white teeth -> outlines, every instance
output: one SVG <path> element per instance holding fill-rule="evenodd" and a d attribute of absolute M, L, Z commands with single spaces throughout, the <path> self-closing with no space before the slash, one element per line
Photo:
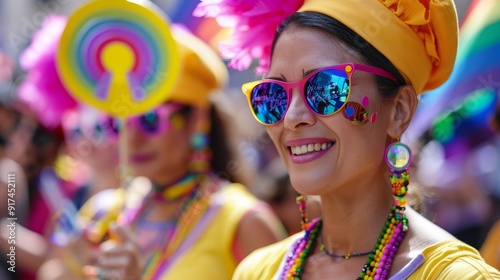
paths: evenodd
<path fill-rule="evenodd" d="M 306 153 L 307 151 L 307 146 L 306 145 L 302 145 L 300 148 L 301 153 Z"/>
<path fill-rule="evenodd" d="M 297 155 L 324 150 L 332 146 L 332 143 L 313 143 L 315 144 L 310 143 L 312 144 L 297 146 L 291 146 L 291 150 L 293 154 Z"/>
<path fill-rule="evenodd" d="M 314 144 L 309 144 L 307 147 L 307 151 L 310 152 L 314 151 Z"/>

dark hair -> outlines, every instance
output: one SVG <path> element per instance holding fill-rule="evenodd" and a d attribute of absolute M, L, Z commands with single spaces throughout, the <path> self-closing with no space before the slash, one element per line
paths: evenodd
<path fill-rule="evenodd" d="M 407 84 L 403 76 L 391 62 L 368 42 L 356 33 L 339 21 L 321 13 L 311 12 L 298 12 L 285 19 L 277 29 L 272 46 L 271 57 L 273 54 L 276 42 L 285 30 L 295 27 L 315 28 L 324 32 L 333 38 L 339 40 L 345 45 L 349 47 L 363 58 L 367 64 L 383 69 L 394 75 L 397 79 L 397 83 L 384 77 L 376 76 L 377 85 L 380 93 L 385 97 L 389 98 L 395 96 L 400 86 Z"/>
<path fill-rule="evenodd" d="M 232 160 L 234 160 L 234 155 L 233 151 L 230 147 L 231 145 L 229 140 L 229 136 L 227 126 L 220 112 L 216 106 L 211 106 L 210 112 L 211 126 L 209 137 L 210 144 L 209 144 L 212 151 L 212 157 L 211 164 L 213 172 L 219 176 L 230 181 L 234 182 L 238 180 L 233 177 L 231 173 L 228 169 L 228 167 Z"/>
<path fill-rule="evenodd" d="M 229 137 L 231 137 L 229 129 L 232 123 L 229 123 L 229 118 L 222 116 L 223 114 L 216 104 L 212 104 L 209 113 L 209 117 L 211 121 L 210 126 L 211 128 L 208 136 L 209 140 L 209 147 L 212 153 L 212 157 L 210 162 L 213 173 L 218 177 L 232 182 L 245 183 L 243 179 L 233 172 L 233 165 L 239 160 L 236 156 Z M 193 107 L 184 105 L 179 113 L 187 118 L 192 114 Z"/>

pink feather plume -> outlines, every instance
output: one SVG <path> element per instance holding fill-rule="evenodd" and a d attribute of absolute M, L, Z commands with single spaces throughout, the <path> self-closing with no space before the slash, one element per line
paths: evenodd
<path fill-rule="evenodd" d="M 40 29 L 34 35 L 31 43 L 28 48 L 23 51 L 20 58 L 20 65 L 27 73 L 26 77 L 20 86 L 18 92 L 19 99 L 33 110 L 41 124 L 49 128 L 54 128 L 60 125 L 64 113 L 71 109 L 76 108 L 77 103 L 64 87 L 57 72 L 55 59 L 58 46 L 60 39 L 66 25 L 67 19 L 63 16 L 51 15 L 45 19 Z"/>
<path fill-rule="evenodd" d="M 303 3 L 303 0 L 273 1 L 265 0 L 201 0 L 201 2 L 194 11 L 193 15 L 199 17 L 214 17 L 220 26 L 231 28 L 231 39 L 220 43 L 219 48 L 223 57 L 230 60 L 229 67 L 238 70 L 243 70 L 249 68 L 254 58 L 259 60 L 259 64 L 255 71 L 259 74 L 268 73 L 269 67 L 272 41 L 276 30 L 280 23 L 286 18 L 298 10 Z"/>

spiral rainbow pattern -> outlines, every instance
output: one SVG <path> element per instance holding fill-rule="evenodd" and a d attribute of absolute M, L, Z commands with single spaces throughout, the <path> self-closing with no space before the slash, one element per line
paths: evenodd
<path fill-rule="evenodd" d="M 61 40 L 57 57 L 58 69 L 63 83 L 71 94 L 82 101 L 115 116 L 125 117 L 146 112 L 166 100 L 170 91 L 174 85 L 179 72 L 179 62 L 175 42 L 170 32 L 169 21 L 159 9 L 150 2 L 139 3 L 122 0 L 97 0 L 84 5 L 73 14 L 69 19 Z"/>

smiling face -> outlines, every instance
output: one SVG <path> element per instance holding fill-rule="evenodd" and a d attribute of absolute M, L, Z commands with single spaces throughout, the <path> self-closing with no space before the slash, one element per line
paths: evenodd
<path fill-rule="evenodd" d="M 306 194 L 324 194 L 342 186 L 353 186 L 345 190 L 350 191 L 363 180 L 368 183 L 373 180 L 384 180 L 384 167 L 383 154 L 389 140 L 387 133 L 390 113 L 387 107 L 391 104 L 380 96 L 377 89 L 374 74 L 356 70 L 353 75 L 349 100 L 364 105 L 370 115 L 376 114 L 377 117 L 365 125 L 356 125 L 347 119 L 341 111 L 331 116 L 320 116 L 310 111 L 301 96 L 303 89 L 294 88 L 288 110 L 282 122 L 266 128 L 289 172 L 292 184 L 299 192 Z M 284 31 L 276 43 L 269 73 L 266 78 L 292 82 L 302 79 L 307 73 L 320 68 L 350 62 L 364 64 L 359 55 L 348 51 L 347 47 L 318 30 L 295 27 Z"/>

